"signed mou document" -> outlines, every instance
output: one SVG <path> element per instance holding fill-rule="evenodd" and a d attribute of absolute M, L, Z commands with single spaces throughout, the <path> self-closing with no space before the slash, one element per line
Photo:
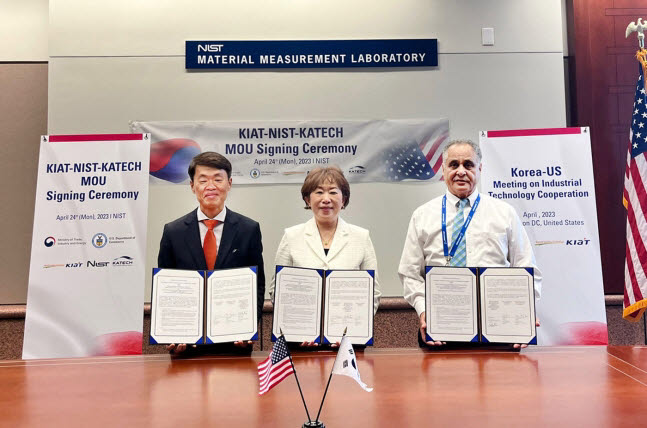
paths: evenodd
<path fill-rule="evenodd" d="M 321 318 L 324 270 L 281 266 L 276 266 L 272 340 L 276 340 L 283 333 L 287 342 L 310 342 L 321 343 Z"/>
<path fill-rule="evenodd" d="M 426 291 L 425 302 L 426 306 L 427 341 L 479 342 L 478 320 L 478 297 L 476 268 L 438 266 L 434 267 L 428 266 L 426 270 Z"/>
<path fill-rule="evenodd" d="M 305 341 L 326 344 L 340 342 L 345 330 L 352 344 L 373 345 L 374 285 L 375 270 L 326 270 L 280 266 L 276 266 L 275 294 L 272 339 L 278 338 L 282 331 L 288 342 L 301 342 Z"/>
<path fill-rule="evenodd" d="M 211 271 L 207 272 L 206 295 L 207 308 L 206 343 L 219 343 L 257 339 L 257 273 L 252 269 L 246 267 Z"/>
<path fill-rule="evenodd" d="M 323 343 L 333 343 L 341 341 L 345 329 L 348 329 L 346 335 L 352 344 L 367 345 L 372 345 L 373 341 L 374 289 L 374 270 L 327 270 L 325 274 L 324 301 Z"/>
<path fill-rule="evenodd" d="M 203 337 L 204 303 L 204 277 L 202 272 L 165 269 L 161 269 L 153 273 L 153 281 L 151 301 L 151 342 L 159 344 L 182 343 L 202 343 Z"/>
<path fill-rule="evenodd" d="M 257 320 L 257 267 L 244 267 L 242 268 L 207 271 L 164 269 L 154 269 L 151 302 L 151 319 L 150 344 L 188 343 L 198 345 L 258 339 Z"/>
<path fill-rule="evenodd" d="M 482 341 L 496 343 L 531 343 L 536 342 L 536 335 L 534 289 L 534 278 L 532 268 L 479 268 L 480 280 L 481 316 L 481 325 Z"/>
<path fill-rule="evenodd" d="M 534 285 L 533 269 L 521 267 L 469 267 L 427 266 L 425 279 L 426 341 L 432 341 L 536 344 Z"/>

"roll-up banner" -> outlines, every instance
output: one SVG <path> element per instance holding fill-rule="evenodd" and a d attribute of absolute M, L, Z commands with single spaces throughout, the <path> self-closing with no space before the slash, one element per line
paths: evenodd
<path fill-rule="evenodd" d="M 542 295 L 537 304 L 537 314 L 541 323 L 538 333 L 539 345 L 588 344 L 607 344 L 608 340 L 600 254 L 589 127 L 576 128 L 540 129 L 505 131 L 481 131 L 480 143 L 483 154 L 481 192 L 506 202 L 516 208 L 532 243 L 542 277 Z"/>
<path fill-rule="evenodd" d="M 187 167 L 192 157 L 203 151 L 215 151 L 225 156 L 232 164 L 232 176 L 236 184 L 302 183 L 307 173 L 315 167 L 340 166 L 349 182 L 390 182 L 439 179 L 442 160 L 441 149 L 449 134 L 449 122 L 445 119 L 406 120 L 324 121 L 261 121 L 227 122 L 222 121 L 198 122 L 131 122 L 131 131 L 151 133 L 151 183 L 188 183 Z"/>
<path fill-rule="evenodd" d="M 39 161 L 23 351 L 23 358 L 77 357 L 99 355 L 141 354 L 142 339 L 149 171 L 150 136 L 146 134 L 119 134 L 115 135 L 84 135 L 42 136 Z"/>

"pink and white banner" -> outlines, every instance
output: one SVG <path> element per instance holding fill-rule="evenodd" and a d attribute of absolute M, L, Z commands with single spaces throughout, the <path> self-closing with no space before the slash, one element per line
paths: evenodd
<path fill-rule="evenodd" d="M 106 135 L 43 136 L 41 141 L 32 244 L 23 354 L 23 359 L 128 354 L 141 354 L 142 340 L 148 198 L 149 136 L 145 134 Z"/>
<path fill-rule="evenodd" d="M 542 274 L 542 297 L 537 303 L 537 314 L 541 324 L 537 331 L 539 345 L 589 344 L 602 345 L 608 342 L 600 253 L 594 182 L 592 166 L 589 127 L 577 128 L 537 129 L 505 131 L 482 131 L 480 137 L 480 144 L 483 153 L 481 187 L 483 193 L 502 200 L 515 207 L 532 242 L 538 266 Z"/>

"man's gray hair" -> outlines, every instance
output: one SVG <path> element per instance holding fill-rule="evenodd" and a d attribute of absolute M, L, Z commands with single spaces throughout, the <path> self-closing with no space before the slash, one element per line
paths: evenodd
<path fill-rule="evenodd" d="M 450 147 L 457 145 L 467 145 L 471 146 L 475 154 L 476 154 L 477 160 L 480 163 L 482 156 L 481 150 L 478 144 L 468 139 L 457 139 L 449 141 L 444 147 L 442 152 L 443 164 L 446 159 L 447 154 Z"/>

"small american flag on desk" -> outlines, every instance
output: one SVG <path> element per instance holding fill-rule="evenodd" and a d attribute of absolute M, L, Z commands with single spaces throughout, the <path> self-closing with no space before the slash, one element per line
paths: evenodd
<path fill-rule="evenodd" d="M 258 365 L 259 384 L 259 395 L 263 395 L 294 372 L 290 358 L 290 354 L 284 337 L 282 334 L 276 341 L 270 354 L 267 359 L 262 362 Z"/>
<path fill-rule="evenodd" d="M 637 57 L 641 63 L 639 69 L 639 74 L 632 113 L 630 133 L 630 144 L 628 152 L 623 197 L 623 202 L 627 210 L 627 231 L 625 275 L 624 307 L 623 318 L 633 321 L 638 321 L 647 307 L 647 250 L 646 246 L 647 238 L 647 192 L 646 188 L 647 172 L 647 98 L 645 84 L 645 71 L 647 67 L 647 50 L 638 50 Z"/>

